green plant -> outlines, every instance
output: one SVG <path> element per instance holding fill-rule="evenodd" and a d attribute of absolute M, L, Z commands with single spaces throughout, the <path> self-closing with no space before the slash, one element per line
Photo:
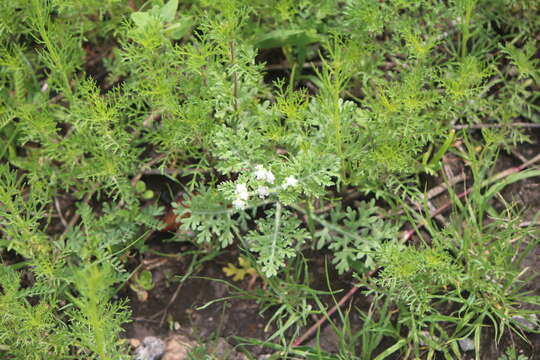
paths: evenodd
<path fill-rule="evenodd" d="M 493 159 L 493 147 L 488 143 L 480 155 L 476 154 L 473 145 L 469 143 L 469 151 L 464 155 L 469 160 L 473 175 L 470 195 L 461 199 L 451 190 L 452 202 L 455 207 L 449 223 L 442 227 L 429 218 L 423 220 L 430 238 L 422 238 L 420 247 L 391 243 L 382 247 L 375 262 L 383 268 L 380 278 L 373 280 L 374 291 L 395 300 L 400 310 L 398 320 L 410 330 L 408 339 L 418 355 L 418 344 L 427 343 L 431 349 L 445 352 L 445 357 L 460 356 L 456 340 L 474 335 L 477 358 L 481 355 L 480 337 L 486 321 L 491 322 L 498 342 L 506 328 L 523 337 L 525 332 L 532 330 L 515 319 L 520 317 L 528 318 L 533 311 L 524 309 L 524 304 L 539 306 L 540 297 L 529 294 L 524 286 L 537 275 L 532 274 L 525 276 L 527 269 L 523 269 L 521 262 L 536 244 L 536 229 L 529 227 L 521 227 L 519 218 L 508 204 L 501 212 L 494 209 L 489 200 L 504 186 L 521 179 L 539 175 L 537 170 L 525 171 L 500 182 L 486 181 Z M 487 184 L 488 190 L 482 190 Z"/>
<path fill-rule="evenodd" d="M 524 355 L 518 355 L 515 348 L 509 348 L 511 347 L 507 348 L 505 354 L 504 354 L 497 359 L 500 360 L 527 360 L 530 358 Z"/>
<path fill-rule="evenodd" d="M 338 275 L 352 274 L 376 296 L 372 310 L 362 315 L 366 328 L 373 328 L 377 335 L 351 329 L 346 312 L 341 312 L 339 330 L 344 351 L 337 356 L 385 357 L 402 350 L 403 358 L 441 353 L 447 358 L 460 355 L 457 340 L 474 335 L 478 351 L 481 332 L 488 320 L 495 329 L 497 341 L 508 328 L 524 337 L 523 328 L 513 317 L 535 312 L 518 308 L 521 302 L 537 303 L 537 298 L 524 296 L 520 260 L 535 243 L 533 227 L 520 227 L 519 212 L 505 202 L 500 209 L 492 204 L 507 184 L 539 175 L 537 170 L 518 169 L 510 176 L 489 177 L 499 153 L 529 139 L 520 128 L 539 121 L 538 4 L 527 0 L 380 1 L 374 0 L 275 1 L 221 0 L 217 1 L 15 0 L 0 2 L 0 303 L 5 330 L 0 330 L 0 356 L 8 358 L 127 358 L 120 328 L 129 318 L 128 303 L 116 298 L 116 290 L 128 281 L 126 258 L 130 253 L 152 251 L 145 241 L 152 232 L 163 227 L 158 217 L 164 212 L 147 176 L 163 176 L 179 183 L 186 193 L 172 205 L 181 225 L 173 240 L 189 242 L 211 259 L 224 249 L 242 254 L 253 267 L 242 271 L 260 274 L 264 287 L 249 295 L 265 310 L 275 310 L 272 340 L 281 353 L 324 358 L 335 356 L 307 346 L 294 348 L 292 342 L 312 318 L 327 311 L 318 298 L 325 292 L 311 285 L 309 251 L 327 251 Z M 465 184 L 465 198 L 448 184 L 452 213 L 444 226 L 432 219 L 425 199 L 426 175 L 442 178 L 443 161 L 456 154 L 473 179 Z M 427 232 L 414 243 L 398 238 L 405 223 Z M 134 278 L 134 288 L 149 290 L 148 272 Z M 376 320 L 371 315 L 389 316 L 391 303 L 397 308 L 396 321 Z M 394 344 L 377 354 L 382 335 Z M 19 322 L 24 335 L 20 338 L 9 337 Z M 405 340 L 396 336 L 404 327 L 410 332 Z"/>

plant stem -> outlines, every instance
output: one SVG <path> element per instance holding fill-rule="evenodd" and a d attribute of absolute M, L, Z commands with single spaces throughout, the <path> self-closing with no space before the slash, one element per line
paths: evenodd
<path fill-rule="evenodd" d="M 233 95 L 234 107 L 237 117 L 238 115 L 238 83 L 237 74 L 235 70 L 232 75 L 233 87 Z M 229 45 L 230 45 L 230 61 L 232 66 L 236 65 L 235 64 L 235 45 L 234 41 L 231 41 Z"/>
<path fill-rule="evenodd" d="M 306 222 L 312 238 L 312 241 L 315 237 L 315 226 L 313 220 L 313 212 L 312 199 L 311 197 L 306 200 L 306 211 L 307 209 L 306 218 Z"/>
<path fill-rule="evenodd" d="M 471 17 L 475 6 L 475 0 L 469 0 L 466 5 L 466 9 L 465 18 L 463 19 L 464 23 L 462 26 L 463 31 L 461 47 L 461 57 L 464 58 L 467 54 L 467 44 L 470 37 L 470 29 L 469 29 Z"/>
<path fill-rule="evenodd" d="M 332 307 L 327 313 L 314 324 L 301 336 L 293 342 L 292 347 L 296 347 L 300 345 L 307 339 L 314 334 L 317 329 L 342 305 L 352 296 L 358 291 L 359 287 L 355 285 L 341 298 L 339 302 Z"/>

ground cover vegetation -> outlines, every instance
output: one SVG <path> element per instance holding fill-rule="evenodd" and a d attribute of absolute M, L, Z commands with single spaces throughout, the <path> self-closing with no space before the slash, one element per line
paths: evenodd
<path fill-rule="evenodd" d="M 240 261 L 224 268 L 236 293 L 257 302 L 276 330 L 265 339 L 235 339 L 238 348 L 251 359 L 249 343 L 268 348 L 272 359 L 465 358 L 460 341 L 472 339 L 476 359 L 482 358 L 484 337 L 495 343 L 507 336 L 525 341 L 537 330 L 538 294 L 528 290 L 536 272 L 521 264 L 537 245 L 536 217 L 499 194 L 508 186 L 540 175 L 534 156 L 504 171 L 495 167 L 500 156 L 531 140 L 527 129 L 538 125 L 540 3 L 532 0 L 322 0 L 318 1 L 266 0 L 130 0 L 0 0 L 0 337 L 0 357 L 7 359 L 131 359 L 122 328 L 131 321 L 130 304 L 120 292 L 129 281 L 132 290 L 142 292 L 152 288 L 151 273 L 128 267 L 128 258 L 153 250 L 147 240 L 166 225 L 172 242 L 188 243 L 203 265 L 223 251 L 232 251 Z M 325 320 L 339 336 L 339 351 L 331 354 L 307 338 L 319 339 L 320 331 L 305 333 L 315 317 Z M 170 195 L 175 219 L 164 226 L 165 205 L 150 184 L 150 175 L 175 183 L 183 191 Z M 349 294 L 363 295 L 370 310 L 344 306 L 343 293 L 332 287 L 329 273 L 351 280 Z M 321 267 L 328 276 L 328 292 L 312 287 L 313 267 Z M 446 204 L 434 209 L 430 198 L 444 193 Z M 515 349 L 501 349 L 501 358 L 518 359 Z M 361 318 L 361 327 L 353 327 L 348 318 L 354 312 Z M 213 358 L 199 347 L 193 358 Z M 455 175 L 448 171 L 451 159 L 458 165 Z M 237 280 L 257 278 L 248 288 Z M 324 295 L 334 299 L 330 306 L 320 299 Z M 324 254 L 328 262 L 314 262 Z"/>

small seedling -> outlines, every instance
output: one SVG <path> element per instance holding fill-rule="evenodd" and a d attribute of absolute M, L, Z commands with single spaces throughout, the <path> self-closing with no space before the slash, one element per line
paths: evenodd
<path fill-rule="evenodd" d="M 130 283 L 130 287 L 137 295 L 138 300 L 144 302 L 148 299 L 148 291 L 154 288 L 153 278 L 151 272 L 147 270 L 143 270 L 138 274 L 134 276 L 132 282 Z"/>

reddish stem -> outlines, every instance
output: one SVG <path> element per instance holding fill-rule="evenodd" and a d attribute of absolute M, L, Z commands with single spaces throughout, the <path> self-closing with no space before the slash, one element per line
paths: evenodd
<path fill-rule="evenodd" d="M 426 223 L 425 222 L 418 224 L 418 228 L 405 231 L 405 232 L 403 236 L 403 242 L 407 242 L 410 238 L 416 231 L 417 230 L 426 225 Z M 429 217 L 434 217 L 440 214 L 449 208 L 452 204 L 451 202 L 447 202 L 429 215 Z M 470 188 L 456 196 L 460 199 L 467 195 L 472 191 L 472 188 Z"/>
<path fill-rule="evenodd" d="M 292 343 L 292 347 L 296 347 L 300 345 L 315 333 L 320 326 L 333 315 L 339 307 L 340 307 L 350 298 L 357 292 L 360 287 L 360 283 L 358 283 L 353 285 L 353 286 L 327 313 L 312 325 L 303 335 L 298 338 Z M 367 276 L 368 278 L 374 275 L 379 269 L 377 268 L 368 273 Z"/>
<path fill-rule="evenodd" d="M 329 311 L 314 324 L 300 337 L 295 340 L 292 345 L 294 347 L 301 345 L 304 341 L 314 334 L 319 327 L 343 304 L 353 295 L 358 291 L 359 288 L 356 283 L 347 293 L 347 294 L 342 297 L 339 302 L 332 307 Z"/>

